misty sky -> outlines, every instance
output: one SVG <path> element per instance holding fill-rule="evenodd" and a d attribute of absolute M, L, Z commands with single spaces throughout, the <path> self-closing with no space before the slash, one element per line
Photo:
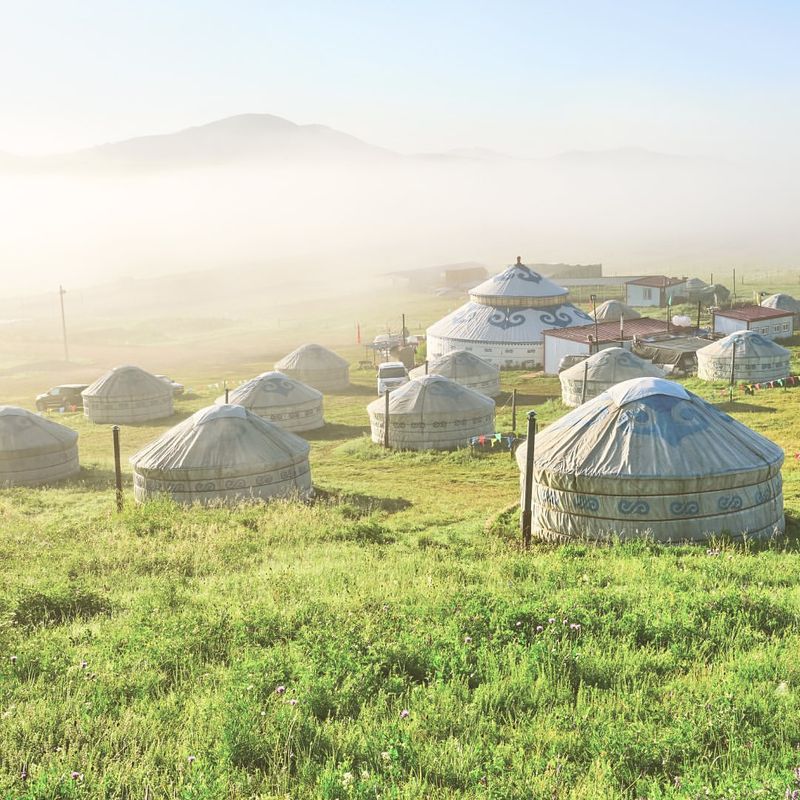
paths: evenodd
<path fill-rule="evenodd" d="M 800 133 L 800 2 L 791 1 L 572 2 L 447 2 L 363 0 L 272 2 L 265 0 L 0 0 L 0 70 L 3 76 L 0 107 L 0 150 L 18 154 L 56 152 L 149 133 L 165 132 L 243 112 L 268 112 L 302 123 L 320 122 L 401 152 L 437 151 L 481 145 L 517 155 L 544 156 L 568 149 L 592 149 L 635 145 L 667 152 L 743 158 L 796 154 Z"/>

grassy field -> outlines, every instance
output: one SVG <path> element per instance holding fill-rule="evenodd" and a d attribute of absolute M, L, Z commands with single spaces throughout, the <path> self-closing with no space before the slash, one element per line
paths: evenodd
<path fill-rule="evenodd" d="M 800 501 L 800 389 L 737 396 L 730 413 L 785 447 L 785 493 L 790 533 L 783 541 L 682 547 L 640 542 L 601 548 L 584 543 L 519 551 L 511 506 L 518 497 L 517 470 L 508 453 L 388 454 L 368 442 L 365 406 L 374 396 L 372 371 L 354 370 L 352 391 L 326 398 L 327 428 L 310 436 L 316 503 L 182 510 L 165 501 L 134 507 L 126 468 L 126 509 L 114 514 L 110 429 L 67 413 L 58 419 L 79 431 L 83 467 L 79 480 L 53 488 L 0 492 L 0 796 L 11 798 L 707 798 L 777 798 L 800 786 L 800 552 L 796 540 Z M 132 361 L 168 372 L 194 389 L 166 424 L 123 427 L 123 457 L 219 394 L 221 381 L 249 377 L 306 337 L 332 344 L 357 362 L 362 352 L 351 342 L 357 302 L 299 339 L 301 322 L 237 321 L 230 326 L 166 325 L 169 342 L 135 340 L 140 323 L 92 337 L 90 325 L 78 338 L 75 372 L 98 370 L 106 359 Z M 24 341 L 0 345 L 2 400 L 32 406 L 32 391 L 64 378 L 42 350 L 31 359 Z M 510 429 L 509 389 L 517 387 L 524 410 L 535 406 L 544 425 L 563 413 L 556 379 L 516 372 L 504 374 L 498 429 Z M 688 387 L 715 402 L 727 400 L 725 388 L 689 380 Z M 377 307 L 361 323 L 371 337 L 388 314 Z M 426 300 L 421 326 L 453 301 Z"/>

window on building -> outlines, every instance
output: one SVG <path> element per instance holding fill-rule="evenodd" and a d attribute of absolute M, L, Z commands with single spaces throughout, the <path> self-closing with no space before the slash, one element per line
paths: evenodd
<path fill-rule="evenodd" d="M 643 291 L 643 299 L 647 300 L 651 300 L 652 298 L 652 289 L 650 288 L 644 288 Z"/>

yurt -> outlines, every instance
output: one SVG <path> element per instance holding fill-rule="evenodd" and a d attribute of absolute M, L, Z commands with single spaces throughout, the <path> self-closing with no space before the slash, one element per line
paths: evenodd
<path fill-rule="evenodd" d="M 296 432 L 313 430 L 324 426 L 323 407 L 323 396 L 321 392 L 277 371 L 270 371 L 262 374 L 246 382 L 229 392 L 228 399 L 229 404 L 242 406 L 261 417 L 287 430 Z M 217 405 L 225 402 L 224 397 L 217 400 Z"/>
<path fill-rule="evenodd" d="M 599 322 L 611 322 L 618 321 L 622 318 L 626 320 L 638 319 L 642 316 L 635 309 L 623 302 L 618 300 L 607 300 L 597 307 L 596 312 L 596 320 Z"/>
<path fill-rule="evenodd" d="M 328 349 L 316 344 L 306 344 L 299 347 L 287 355 L 275 364 L 275 369 L 282 373 L 323 392 L 345 390 L 349 385 L 349 364 L 345 359 Z"/>
<path fill-rule="evenodd" d="M 542 331 L 549 328 L 562 328 L 586 324 L 592 321 L 588 315 L 568 302 L 568 291 L 529 268 L 518 258 L 516 263 L 470 290 L 471 300 L 427 329 L 427 350 L 429 359 L 434 360 L 454 350 L 465 350 L 474 354 L 500 368 L 508 367 L 532 368 L 543 364 L 543 344 Z"/>
<path fill-rule="evenodd" d="M 732 365 L 734 373 L 734 381 L 760 382 L 789 377 L 791 355 L 790 351 L 756 331 L 743 330 L 737 331 L 702 348 L 697 351 L 698 377 L 708 381 L 730 381 Z"/>
<path fill-rule="evenodd" d="M 309 444 L 297 435 L 265 420 L 241 406 L 223 404 L 204 408 L 169 430 L 130 459 L 133 468 L 135 498 L 139 503 L 158 495 L 168 495 L 181 504 L 227 504 L 247 500 L 262 500 L 295 495 L 306 497 L 311 493 L 312 487 L 309 463 Z"/>
<path fill-rule="evenodd" d="M 800 326 L 800 302 L 790 295 L 783 293 L 777 293 L 766 298 L 761 302 L 761 306 L 784 311 L 791 311 L 794 315 L 795 330 Z"/>
<path fill-rule="evenodd" d="M 630 379 L 642 377 L 656 377 L 663 378 L 665 374 L 664 370 L 620 347 L 612 347 L 600 351 L 560 373 L 560 378 L 563 403 L 569 406 L 577 406 L 617 384 Z M 587 385 L 584 391 L 584 381 Z"/>
<path fill-rule="evenodd" d="M 78 432 L 18 407 L 3 405 L 0 409 L 0 487 L 37 485 L 53 483 L 71 476 L 79 471 L 78 445 Z"/>
<path fill-rule="evenodd" d="M 138 423 L 170 417 L 173 413 L 173 392 L 170 384 L 138 367 L 126 365 L 113 368 L 83 391 L 84 415 L 96 423 Z"/>
<path fill-rule="evenodd" d="M 498 367 L 465 350 L 455 350 L 428 362 L 427 368 L 423 365 L 410 371 L 409 375 L 412 379 L 422 377 L 426 374 L 434 374 L 446 377 L 462 385 L 475 390 L 490 397 L 496 396 L 500 391 L 500 371 Z"/>
<path fill-rule="evenodd" d="M 672 381 L 656 378 L 636 378 L 617 385 L 565 415 L 536 437 L 534 452 L 532 531 L 535 536 L 552 540 L 576 538 L 603 539 L 613 535 L 623 538 L 650 537 L 658 541 L 702 540 L 715 535 L 764 537 L 784 531 L 781 467 L 784 455 L 780 447 Z M 527 442 L 516 451 L 523 487 L 527 454 Z"/>
<path fill-rule="evenodd" d="M 389 446 L 401 450 L 449 450 L 468 445 L 470 437 L 494 434 L 495 402 L 485 395 L 440 375 L 428 375 L 412 380 L 389 394 Z M 385 423 L 385 398 L 381 397 L 369 404 L 367 408 L 370 419 L 372 442 L 384 443 Z"/>

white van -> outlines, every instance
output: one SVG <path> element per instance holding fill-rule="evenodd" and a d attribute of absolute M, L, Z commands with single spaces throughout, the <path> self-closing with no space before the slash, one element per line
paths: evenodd
<path fill-rule="evenodd" d="M 390 391 L 397 388 L 410 381 L 408 371 L 402 362 L 395 361 L 381 363 L 377 369 L 377 391 L 378 395 L 383 395 L 387 389 Z"/>

